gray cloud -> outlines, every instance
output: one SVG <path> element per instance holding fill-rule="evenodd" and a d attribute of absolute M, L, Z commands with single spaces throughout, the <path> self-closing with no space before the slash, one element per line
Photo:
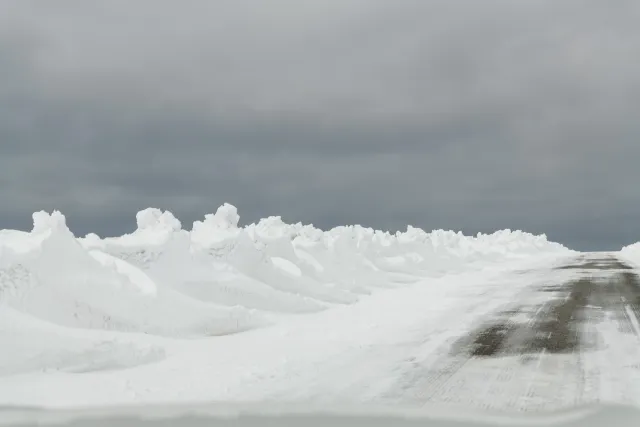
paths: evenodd
<path fill-rule="evenodd" d="M 306 2 L 279 0 L 270 2 L 194 1 L 86 2 L 71 0 L 53 3 L 10 0 L 0 4 L 0 195 L 4 203 L 0 227 L 28 228 L 32 210 L 63 209 L 76 233 L 120 234 L 133 228 L 135 211 L 150 206 L 173 210 L 186 226 L 226 201 L 238 205 L 244 223 L 270 214 L 326 227 L 347 223 L 360 223 L 378 228 L 403 229 L 408 223 L 425 228 L 453 228 L 472 233 L 510 227 L 546 234 L 576 248 L 605 249 L 640 240 L 640 204 L 637 193 L 640 125 L 635 118 L 640 105 L 640 31 L 636 25 L 640 12 L 638 2 L 563 1 L 342 1 Z"/>

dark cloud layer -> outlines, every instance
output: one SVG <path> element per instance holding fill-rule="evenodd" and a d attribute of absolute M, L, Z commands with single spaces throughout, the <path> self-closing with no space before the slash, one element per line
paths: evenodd
<path fill-rule="evenodd" d="M 640 174 L 640 123 L 636 118 L 640 105 L 640 4 L 634 1 L 454 0 L 410 1 L 336 0 L 301 2 L 292 0 L 256 1 L 114 1 L 105 3 L 70 0 L 55 3 L 8 0 L 0 3 L 0 228 L 30 228 L 30 212 L 42 209 L 62 209 L 76 233 L 120 234 L 133 229 L 135 211 L 150 206 L 172 210 L 187 226 L 226 201 L 238 206 L 244 223 L 270 214 L 323 227 L 353 223 L 394 230 L 407 227 L 459 229 L 471 233 L 510 227 L 545 234 L 578 249 L 609 249 L 640 240 L 640 195 L 636 189 Z"/>

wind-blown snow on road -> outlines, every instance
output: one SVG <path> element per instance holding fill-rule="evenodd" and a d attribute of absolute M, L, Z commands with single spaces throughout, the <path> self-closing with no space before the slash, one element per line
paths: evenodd
<path fill-rule="evenodd" d="M 566 280 L 574 271 L 548 268 L 569 263 L 577 254 L 540 236 L 509 230 L 472 237 L 445 231 L 426 232 L 409 226 L 406 232 L 394 234 L 353 226 L 324 231 L 309 225 L 287 224 L 275 216 L 241 228 L 236 208 L 226 204 L 186 231 L 172 214 L 151 208 L 137 214 L 137 231 L 121 237 L 101 239 L 93 234 L 79 239 L 70 232 L 61 213 L 36 213 L 32 232 L 0 230 L 0 368 L 0 403 L 66 406 L 164 402 L 227 401 L 342 401 L 423 404 L 451 387 L 428 392 L 437 382 L 427 380 L 444 366 L 446 351 L 487 317 L 548 282 Z M 463 382 L 472 381 L 461 371 Z"/>

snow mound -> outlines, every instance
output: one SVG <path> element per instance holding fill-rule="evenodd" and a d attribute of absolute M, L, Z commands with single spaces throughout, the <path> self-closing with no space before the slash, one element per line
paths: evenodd
<path fill-rule="evenodd" d="M 77 239 L 67 226 L 65 217 L 59 211 L 34 213 L 32 231 L 0 230 L 0 305 L 39 321 L 68 328 L 148 334 L 181 338 L 231 334 L 272 324 L 284 314 L 307 313 L 352 304 L 380 289 L 417 284 L 426 278 L 475 270 L 529 257 L 569 252 L 564 246 L 521 231 L 502 230 L 489 235 L 465 236 L 461 233 L 439 230 L 428 232 L 409 226 L 405 232 L 391 233 L 358 226 L 344 226 L 325 231 L 310 225 L 288 224 L 276 216 L 242 227 L 237 208 L 226 203 L 200 221 L 195 221 L 191 230 L 183 230 L 181 222 L 170 212 L 149 207 L 136 215 L 136 231 L 119 237 L 101 238 L 94 233 Z"/>
<path fill-rule="evenodd" d="M 640 268 L 640 241 L 623 247 L 619 252 L 619 256 L 627 261 L 632 264 Z"/>
<path fill-rule="evenodd" d="M 620 252 L 630 252 L 628 253 L 635 252 L 640 252 L 640 242 L 638 242 L 622 247 L 620 250 Z"/>
<path fill-rule="evenodd" d="M 205 248 L 213 245 L 228 238 L 233 238 L 237 236 L 238 232 L 238 225 L 240 218 L 236 207 L 228 204 L 224 204 L 218 208 L 215 214 L 206 214 L 203 221 L 194 221 L 191 233 L 191 241 L 196 245 Z"/>
<path fill-rule="evenodd" d="M 33 227 L 31 233 L 15 230 L 0 230 L 0 260 L 3 254 L 6 258 L 10 253 L 23 254 L 38 250 L 45 239 L 56 233 L 71 234 L 66 224 L 66 218 L 59 211 L 55 211 L 50 214 L 43 211 L 33 213 L 32 217 L 33 221 Z"/>
<path fill-rule="evenodd" d="M 181 224 L 179 220 L 177 220 L 173 214 L 167 211 L 163 212 L 159 209 L 149 208 L 137 213 L 136 219 L 138 230 L 155 229 L 181 230 Z"/>
<path fill-rule="evenodd" d="M 520 290 L 509 276 L 495 287 L 497 298 L 477 290 L 472 280 L 491 277 L 499 270 L 567 255 L 571 251 L 542 237 L 511 230 L 473 236 L 442 230 L 428 232 L 409 226 L 405 232 L 392 233 L 359 226 L 344 226 L 325 231 L 311 225 L 289 224 L 276 215 L 242 227 L 236 207 L 226 204 L 186 230 L 171 212 L 150 208 L 136 214 L 136 231 L 119 237 L 74 236 L 60 212 L 34 214 L 32 231 L 0 230 L 0 398 L 5 402 L 45 404 L 164 401 L 200 398 L 232 399 L 241 395 L 251 400 L 293 388 L 314 393 L 344 378 L 344 392 L 381 389 L 386 378 L 373 385 L 369 380 L 380 370 L 397 375 L 406 355 L 394 352 L 422 351 L 423 338 L 439 332 L 423 330 L 431 325 L 441 329 L 438 319 L 450 312 L 457 325 L 461 314 L 480 315 L 501 305 Z M 329 359 L 339 374 L 322 379 L 317 370 Z M 360 354 L 375 362 L 359 365 Z M 479 304 L 475 293 L 486 298 Z"/>
<path fill-rule="evenodd" d="M 17 251 L 10 248 L 10 256 L 4 256 L 0 266 L 0 305 L 10 307 L 22 313 L 60 326 L 86 329 L 144 333 L 164 336 L 187 337 L 231 334 L 271 323 L 266 317 L 239 304 L 233 308 L 210 301 L 203 301 L 189 297 L 157 282 L 135 263 L 108 253 L 109 248 L 126 248 L 142 257 L 159 242 L 169 243 L 181 240 L 172 234 L 180 232 L 171 214 L 148 210 L 146 214 L 137 216 L 140 220 L 137 232 L 122 238 L 84 241 L 75 238 L 66 226 L 63 215 L 55 212 L 51 215 L 40 213 L 34 215 L 34 227 L 31 233 L 9 232 L 10 244 L 29 250 Z"/>
<path fill-rule="evenodd" d="M 175 234 L 179 234 L 182 227 L 181 222 L 170 212 L 152 208 L 148 208 L 137 213 L 136 218 L 137 229 L 132 233 L 121 236 L 102 240 L 96 234 L 88 234 L 82 241 L 87 248 L 99 248 L 110 245 L 136 247 L 141 246 L 162 244 L 171 238 Z"/>
<path fill-rule="evenodd" d="M 40 211 L 33 214 L 33 233 L 44 233 L 51 232 L 57 230 L 64 231 L 68 231 L 66 223 L 66 219 L 64 215 L 58 211 L 53 211 L 51 215 L 44 211 Z"/>

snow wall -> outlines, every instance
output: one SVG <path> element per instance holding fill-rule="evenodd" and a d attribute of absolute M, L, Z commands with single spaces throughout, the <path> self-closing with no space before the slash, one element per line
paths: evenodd
<path fill-rule="evenodd" d="M 11 345 L 33 345 L 33 340 L 17 342 L 15 337 L 18 326 L 46 335 L 50 324 L 68 328 L 130 332 L 182 338 L 230 334 L 270 324 L 282 317 L 318 311 L 339 305 L 352 304 L 376 290 L 419 284 L 427 278 L 470 271 L 535 256 L 567 253 L 568 249 L 541 236 L 509 230 L 469 237 L 456 232 L 439 230 L 428 232 L 412 227 L 395 234 L 357 226 L 345 226 L 323 231 L 311 225 L 285 224 L 280 217 L 271 217 L 241 228 L 236 207 L 226 204 L 193 224 L 191 231 L 183 230 L 181 222 L 169 212 L 151 208 L 137 213 L 137 231 L 120 237 L 101 238 L 92 233 L 80 239 L 73 235 L 60 211 L 34 213 L 32 231 L 0 230 L 0 341 L 12 336 Z"/>

